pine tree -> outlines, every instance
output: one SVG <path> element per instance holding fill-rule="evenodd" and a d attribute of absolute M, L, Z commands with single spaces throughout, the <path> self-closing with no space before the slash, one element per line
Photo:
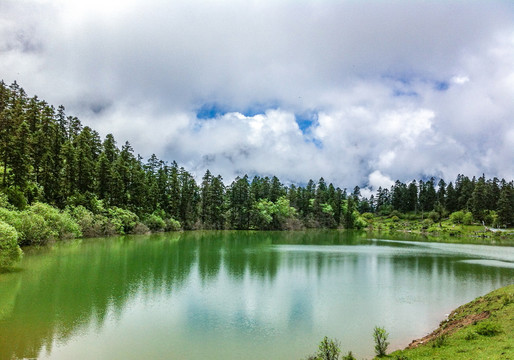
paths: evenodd
<path fill-rule="evenodd" d="M 508 226 L 514 224 L 514 182 L 509 182 L 511 183 L 506 183 L 502 186 L 498 203 L 498 217 L 499 223 Z"/>

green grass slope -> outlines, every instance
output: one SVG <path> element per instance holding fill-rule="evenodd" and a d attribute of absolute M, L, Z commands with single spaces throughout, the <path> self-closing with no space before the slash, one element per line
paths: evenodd
<path fill-rule="evenodd" d="M 443 321 L 438 329 L 422 339 L 416 340 L 406 349 L 394 352 L 387 357 L 402 360 L 425 359 L 514 359 L 514 285 L 509 285 L 492 292 L 460 307 L 451 313 L 447 320 Z"/>

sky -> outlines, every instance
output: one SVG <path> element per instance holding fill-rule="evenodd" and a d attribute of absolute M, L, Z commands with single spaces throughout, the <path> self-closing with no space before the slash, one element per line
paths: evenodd
<path fill-rule="evenodd" d="M 217 0 L 0 0 L 0 78 L 9 83 L 16 80 L 30 96 L 36 95 L 51 104 L 65 106 L 67 115 L 78 116 L 83 123 L 98 131 L 102 137 L 112 132 L 120 147 L 127 139 L 138 153 L 147 158 L 153 153 L 165 161 L 176 161 L 200 178 L 207 168 L 229 182 L 241 175 L 277 176 L 285 183 L 303 184 L 321 177 L 341 188 L 366 187 L 370 190 L 390 186 L 396 179 L 406 182 L 433 176 L 450 181 L 460 174 L 514 179 L 514 1 L 453 1 Z"/>

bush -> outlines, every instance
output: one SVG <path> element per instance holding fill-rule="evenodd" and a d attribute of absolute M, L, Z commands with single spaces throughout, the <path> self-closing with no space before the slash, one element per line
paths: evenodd
<path fill-rule="evenodd" d="M 342 357 L 342 360 L 356 360 L 356 359 L 353 355 L 351 351 L 349 351 L 348 354 Z"/>
<path fill-rule="evenodd" d="M 469 331 L 465 336 L 465 340 L 469 341 L 472 340 L 476 339 L 478 336 L 478 334 L 474 331 Z"/>
<path fill-rule="evenodd" d="M 0 220 L 16 228 L 16 224 L 19 220 L 19 212 L 5 208 L 0 207 Z"/>
<path fill-rule="evenodd" d="M 336 340 L 329 339 L 325 336 L 323 340 L 320 343 L 318 347 L 317 358 L 323 360 L 337 360 L 341 351 L 339 342 Z"/>
<path fill-rule="evenodd" d="M 438 348 L 442 346 L 446 345 L 447 341 L 447 336 L 446 334 L 442 334 L 439 336 L 433 341 L 432 346 L 434 348 Z"/>
<path fill-rule="evenodd" d="M 81 237 L 82 235 L 80 227 L 68 212 L 61 212 L 57 209 L 47 204 L 37 202 L 30 206 L 28 210 L 29 213 L 36 214 L 42 216 L 59 239 L 77 237 Z"/>
<path fill-rule="evenodd" d="M 477 324 L 475 328 L 476 333 L 483 336 L 494 336 L 502 332 L 500 325 L 498 323 L 491 321 L 482 321 Z"/>
<path fill-rule="evenodd" d="M 463 224 L 467 225 L 471 225 L 473 221 L 473 217 L 471 212 L 467 212 L 464 214 L 463 223 Z"/>
<path fill-rule="evenodd" d="M 370 220 L 371 222 L 374 218 L 374 215 L 373 214 L 369 212 L 364 212 L 366 213 L 361 214 L 362 217 L 369 222 Z"/>
<path fill-rule="evenodd" d="M 22 255 L 22 251 L 18 244 L 18 233 L 14 227 L 0 220 L 0 269 L 8 268 L 21 259 Z"/>
<path fill-rule="evenodd" d="M 163 231 L 166 227 L 166 223 L 160 216 L 155 214 L 151 214 L 145 219 L 144 223 L 152 232 Z"/>
<path fill-rule="evenodd" d="M 424 219 L 421 224 L 422 229 L 427 229 L 434 223 L 432 219 Z"/>
<path fill-rule="evenodd" d="M 397 210 L 393 210 L 390 214 L 389 216 L 391 217 L 391 218 L 396 216 L 397 217 L 400 219 L 403 217 L 403 214 Z"/>
<path fill-rule="evenodd" d="M 462 224 L 464 220 L 465 211 L 457 211 L 455 212 L 453 212 L 450 216 L 450 221 L 454 224 Z"/>
<path fill-rule="evenodd" d="M 117 207 L 113 207 L 108 210 L 109 218 L 110 222 L 115 226 L 116 232 L 123 235 L 131 232 L 131 230 L 135 227 L 139 220 L 138 216 L 129 210 L 123 209 Z"/>
<path fill-rule="evenodd" d="M 93 237 L 105 235 L 111 235 L 115 234 L 114 227 L 110 224 L 108 220 L 105 216 L 97 214 L 96 215 L 91 211 L 87 209 L 81 205 L 77 206 L 71 206 L 67 207 L 66 211 L 75 221 L 79 226 L 83 237 Z M 112 231 L 108 230 L 112 227 Z"/>
<path fill-rule="evenodd" d="M 24 211 L 19 214 L 19 220 L 15 227 L 19 234 L 19 245 L 44 245 L 50 240 L 55 239 L 58 235 L 56 231 L 52 230 L 47 221 L 40 214 L 31 213 L 27 211 Z"/>
<path fill-rule="evenodd" d="M 150 233 L 150 229 L 144 224 L 138 221 L 131 231 L 131 234 L 134 234 L 141 235 Z"/>
<path fill-rule="evenodd" d="M 428 218 L 432 220 L 434 223 L 439 221 L 441 217 L 440 213 L 435 211 L 431 211 L 428 215 Z"/>
<path fill-rule="evenodd" d="M 376 326 L 374 329 L 373 333 L 373 337 L 375 342 L 375 352 L 378 357 L 381 357 L 386 355 L 387 348 L 389 344 L 390 343 L 386 341 L 389 335 L 384 328 Z"/>
<path fill-rule="evenodd" d="M 172 218 L 170 218 L 165 220 L 166 225 L 165 227 L 165 231 L 178 231 L 181 229 L 181 225 L 180 222 Z"/>

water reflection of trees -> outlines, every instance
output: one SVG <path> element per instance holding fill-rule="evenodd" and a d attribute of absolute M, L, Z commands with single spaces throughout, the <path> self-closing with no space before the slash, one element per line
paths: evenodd
<path fill-rule="evenodd" d="M 458 256 L 453 263 L 432 254 L 405 255 L 402 250 L 410 246 L 403 244 L 391 244 L 392 251 L 383 255 L 378 251 L 363 257 L 358 250 L 339 253 L 327 245 L 356 245 L 369 244 L 362 234 L 337 231 L 295 232 L 239 232 L 235 231 L 217 232 L 212 231 L 154 235 L 147 237 L 113 238 L 65 244 L 44 250 L 42 255 L 27 256 L 25 270 L 16 274 L 2 275 L 0 288 L 0 358 L 36 358 L 43 348 L 50 349 L 54 340 L 66 341 L 79 332 L 91 326 L 102 327 L 109 313 L 120 314 L 134 296 L 151 297 L 157 294 L 172 295 L 186 285 L 194 270 L 198 272 L 202 285 L 207 283 L 222 271 L 235 281 L 243 281 L 245 275 L 273 281 L 280 271 L 292 271 L 296 269 L 319 276 L 328 272 L 352 276 L 369 269 L 372 260 L 379 263 L 378 269 L 390 269 L 390 275 L 409 273 L 412 280 L 438 274 L 433 281 L 450 278 L 465 281 L 470 279 L 499 278 L 506 276 L 505 271 L 458 262 Z M 299 251 L 294 257 L 279 250 L 288 245 L 316 245 L 315 251 Z"/>

